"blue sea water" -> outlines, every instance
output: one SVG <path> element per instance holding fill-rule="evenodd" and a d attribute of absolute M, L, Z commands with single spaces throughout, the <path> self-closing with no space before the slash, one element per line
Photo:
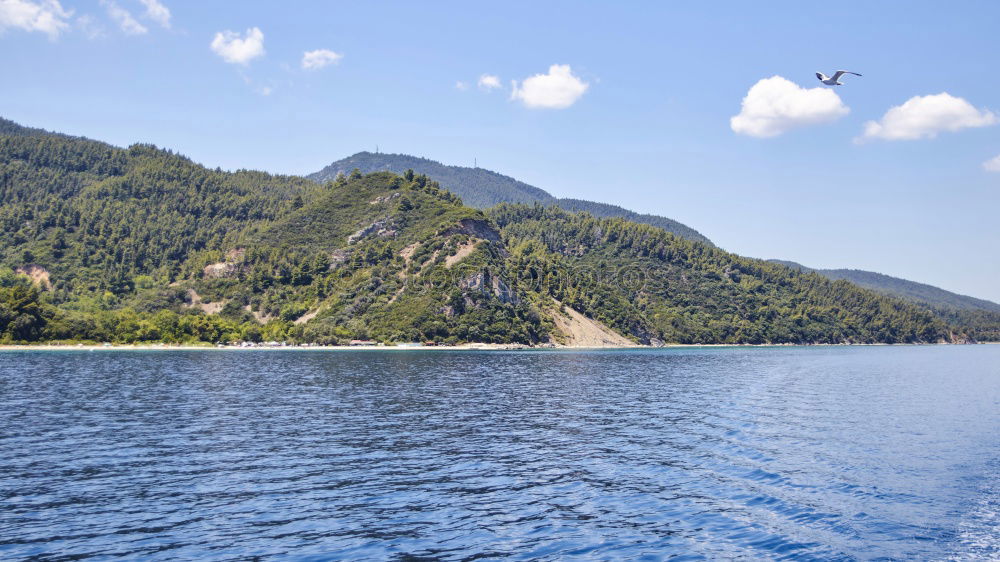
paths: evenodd
<path fill-rule="evenodd" d="M 0 352 L 0 558 L 311 559 L 665 559 L 1000 559 L 1000 346 L 709 348 L 614 351 L 67 351 Z"/>

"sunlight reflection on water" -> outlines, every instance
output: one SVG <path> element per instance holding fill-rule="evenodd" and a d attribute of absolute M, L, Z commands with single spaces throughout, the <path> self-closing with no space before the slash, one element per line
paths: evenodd
<path fill-rule="evenodd" d="M 996 528 L 1000 509 L 1000 346 L 924 347 L 722 348 L 576 352 L 330 352 L 302 351 L 0 352 L 0 556 L 215 558 L 258 556 L 385 558 L 410 556 L 550 558 L 731 557 L 827 559 L 1000 557 Z"/>

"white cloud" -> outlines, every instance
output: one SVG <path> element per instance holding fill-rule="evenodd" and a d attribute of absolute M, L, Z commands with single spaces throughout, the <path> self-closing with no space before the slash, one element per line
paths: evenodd
<path fill-rule="evenodd" d="M 547 74 L 537 74 L 525 79 L 519 86 L 517 81 L 512 81 L 512 88 L 511 99 L 521 101 L 526 107 L 533 108 L 560 109 L 571 107 L 587 90 L 589 85 L 573 75 L 569 65 L 551 65 Z"/>
<path fill-rule="evenodd" d="M 137 21 L 126 9 L 122 8 L 113 0 L 101 0 L 101 4 L 105 7 L 109 15 L 119 26 L 124 33 L 131 35 L 138 35 L 147 33 L 147 28 Z"/>
<path fill-rule="evenodd" d="M 168 8 L 163 4 L 157 0 L 138 0 L 146 7 L 144 17 L 157 23 L 162 27 L 166 29 L 170 29 L 170 24 L 171 14 Z"/>
<path fill-rule="evenodd" d="M 106 36 L 105 28 L 87 13 L 76 18 L 75 23 L 78 28 L 82 31 L 87 38 L 93 40 L 103 38 Z"/>
<path fill-rule="evenodd" d="M 38 1 L 24 0 L 0 0 L 0 33 L 7 28 L 16 28 L 31 32 L 41 32 L 47 34 L 50 39 L 54 39 L 69 27 L 68 20 L 73 13 L 64 9 L 58 0 L 42 0 Z"/>
<path fill-rule="evenodd" d="M 466 82 L 462 81 L 457 81 L 455 84 L 455 88 L 461 91 L 464 91 L 468 89 L 468 85 Z"/>
<path fill-rule="evenodd" d="M 832 90 L 820 87 L 809 89 L 803 88 L 779 75 L 760 80 L 751 87 L 742 102 L 741 112 L 730 120 L 731 129 L 736 133 L 762 138 L 774 137 L 796 128 L 830 122 L 848 114 L 850 110 Z"/>
<path fill-rule="evenodd" d="M 986 171 L 995 172 L 1000 172 L 1000 155 L 997 156 L 983 163 L 983 167 Z"/>
<path fill-rule="evenodd" d="M 498 76 L 487 74 L 482 74 L 477 82 L 478 88 L 488 91 L 501 88 L 502 85 Z"/>
<path fill-rule="evenodd" d="M 308 51 L 303 53 L 303 57 L 301 63 L 302 68 L 308 70 L 314 70 L 322 68 L 331 64 L 337 64 L 343 55 L 327 49 L 316 49 L 318 50 Z"/>
<path fill-rule="evenodd" d="M 985 109 L 979 110 L 962 98 L 952 96 L 946 92 L 935 95 L 917 96 L 911 98 L 901 105 L 890 108 L 879 121 L 869 121 L 865 124 L 863 133 L 856 141 L 862 141 L 874 138 L 888 140 L 912 140 L 936 137 L 938 133 L 947 131 L 953 132 L 966 128 L 982 127 L 998 123 L 998 116 Z"/>
<path fill-rule="evenodd" d="M 211 44 L 211 50 L 228 63 L 246 65 L 253 59 L 265 55 L 263 41 L 264 37 L 262 31 L 256 27 L 247 29 L 245 37 L 241 37 L 238 33 L 228 30 L 216 33 Z"/>

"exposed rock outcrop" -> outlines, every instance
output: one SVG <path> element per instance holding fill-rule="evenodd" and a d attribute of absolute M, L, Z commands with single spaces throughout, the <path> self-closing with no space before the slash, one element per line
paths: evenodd
<path fill-rule="evenodd" d="M 50 278 L 49 272 L 43 267 L 36 264 L 28 264 L 18 267 L 14 270 L 16 274 L 26 275 L 30 278 L 34 284 L 47 291 L 51 291 L 53 287 Z"/>
<path fill-rule="evenodd" d="M 203 277 L 207 279 L 213 279 L 233 277 L 239 272 L 241 262 L 245 253 L 245 249 L 241 248 L 237 248 L 228 251 L 225 255 L 225 261 L 209 264 L 203 268 Z"/>
<path fill-rule="evenodd" d="M 330 263 L 329 270 L 334 270 L 335 269 L 347 261 L 350 256 L 350 251 L 346 249 L 337 249 L 330 253 Z"/>
<path fill-rule="evenodd" d="M 350 235 L 347 240 L 347 244 L 353 244 L 364 238 L 373 234 L 380 237 L 387 238 L 395 237 L 397 233 L 396 229 L 390 218 L 385 218 L 376 221 Z"/>
<path fill-rule="evenodd" d="M 473 292 L 478 291 L 486 294 L 490 294 L 505 304 L 520 304 L 520 299 L 503 279 L 492 274 L 487 270 L 480 270 L 460 280 L 458 284 L 460 289 Z"/>
<path fill-rule="evenodd" d="M 203 277 L 207 279 L 212 279 L 225 278 L 234 276 L 238 269 L 236 264 L 225 262 L 217 262 L 219 263 L 209 264 L 203 268 Z"/>
<path fill-rule="evenodd" d="M 400 197 L 402 193 L 397 192 L 388 195 L 380 196 L 376 198 L 369 202 L 370 205 L 376 205 L 384 203 L 389 202 Z"/>
<path fill-rule="evenodd" d="M 440 235 L 447 236 L 458 234 L 463 234 L 477 238 L 488 240 L 495 243 L 499 243 L 501 239 L 500 234 L 488 221 L 481 219 L 462 219 L 455 225 L 444 230 Z"/>

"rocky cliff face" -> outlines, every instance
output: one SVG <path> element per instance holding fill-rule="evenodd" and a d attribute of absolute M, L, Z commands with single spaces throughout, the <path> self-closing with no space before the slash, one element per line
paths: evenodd
<path fill-rule="evenodd" d="M 486 269 L 476 272 L 460 280 L 457 286 L 466 291 L 471 291 L 491 295 L 504 304 L 518 304 L 521 302 L 518 296 L 503 279 Z"/>
<path fill-rule="evenodd" d="M 445 236 L 449 236 L 457 234 L 464 234 L 470 236 L 487 240 L 495 243 L 499 243 L 501 239 L 500 233 L 492 224 L 485 220 L 479 219 L 462 219 L 458 224 L 443 231 L 440 235 Z"/>

